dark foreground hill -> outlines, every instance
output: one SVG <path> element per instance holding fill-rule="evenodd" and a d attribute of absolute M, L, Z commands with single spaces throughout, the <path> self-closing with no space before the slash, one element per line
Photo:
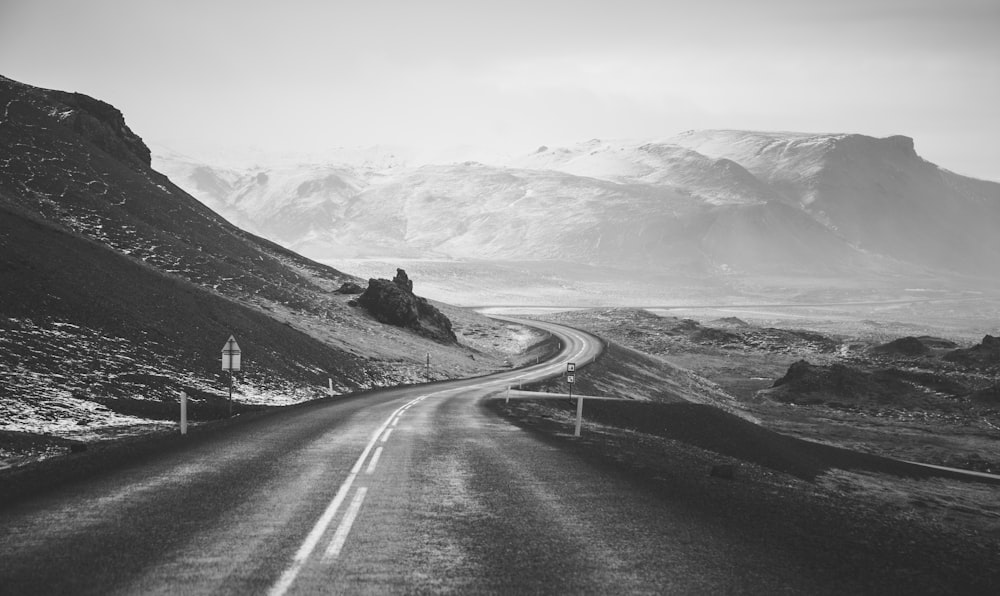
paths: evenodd
<path fill-rule="evenodd" d="M 236 336 L 244 351 L 244 370 L 238 379 L 238 398 L 245 403 L 306 399 L 325 389 L 331 379 L 337 392 L 421 378 L 426 352 L 433 351 L 437 375 L 452 376 L 481 371 L 485 359 L 473 360 L 467 347 L 438 345 L 407 331 L 382 325 L 334 291 L 354 277 L 307 259 L 230 224 L 150 168 L 149 150 L 114 107 L 84 95 L 39 89 L 0 77 L 0 369 L 0 408 L 9 428 L 35 430 L 42 421 L 88 425 L 109 417 L 126 423 L 130 414 L 159 418 L 183 388 L 198 401 L 217 399 L 227 386 L 220 374 L 220 350 L 230 334 Z"/>

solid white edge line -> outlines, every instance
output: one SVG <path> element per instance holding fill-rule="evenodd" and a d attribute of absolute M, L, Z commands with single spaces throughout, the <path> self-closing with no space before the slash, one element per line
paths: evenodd
<path fill-rule="evenodd" d="M 356 492 L 354 497 L 325 552 L 323 559 L 325 561 L 335 558 L 339 556 L 362 505 L 367 492 L 367 487 L 359 487 Z"/>
<path fill-rule="evenodd" d="M 375 470 L 383 450 L 382 445 L 376 448 L 373 454 L 365 473 L 371 475 Z"/>

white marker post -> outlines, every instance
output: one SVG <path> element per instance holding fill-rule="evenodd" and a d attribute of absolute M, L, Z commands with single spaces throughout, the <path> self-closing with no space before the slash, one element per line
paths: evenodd
<path fill-rule="evenodd" d="M 333 378 L 328 378 L 328 395 L 333 397 L 334 393 L 332 379 Z"/>
<path fill-rule="evenodd" d="M 186 392 L 182 391 L 180 395 L 180 435 L 186 435 L 187 431 L 187 397 Z"/>
<path fill-rule="evenodd" d="M 574 436 L 578 437 L 581 436 L 582 417 L 583 405 L 583 399 L 582 395 L 577 395 L 577 416 Z M 569 385 L 569 395 L 571 401 L 572 399 L 573 385 L 575 381 L 575 363 L 567 363 L 567 382 Z"/>
<path fill-rule="evenodd" d="M 222 369 L 229 372 L 229 416 L 232 417 L 233 411 L 232 403 L 233 383 L 233 371 L 239 371 L 241 367 L 241 350 L 232 334 L 222 349 Z"/>

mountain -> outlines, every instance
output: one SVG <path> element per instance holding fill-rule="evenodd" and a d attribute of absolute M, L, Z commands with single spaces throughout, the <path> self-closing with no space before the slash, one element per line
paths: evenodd
<path fill-rule="evenodd" d="M 995 232 L 1000 226 L 1000 184 L 964 177 L 927 162 L 916 153 L 913 140 L 902 135 L 879 139 L 858 135 L 817 135 L 707 131 L 685 133 L 671 140 L 676 144 L 714 158 L 735 160 L 774 190 L 778 200 L 797 208 L 860 249 L 932 269 L 995 277 L 1000 270 L 1000 239 Z"/>
<path fill-rule="evenodd" d="M 157 167 L 168 164 L 167 171 L 172 179 L 182 180 L 188 190 L 216 212 L 223 215 L 233 224 L 273 240 L 299 253 L 308 253 L 316 241 L 325 251 L 332 238 L 329 233 L 329 223 L 341 217 L 344 203 L 368 185 L 359 173 L 346 166 L 310 164 L 253 168 L 243 171 L 230 168 L 214 168 L 177 154 L 159 160 Z M 349 252 L 349 244 L 337 253 Z M 279 202 L 273 197 L 283 197 Z"/>
<path fill-rule="evenodd" d="M 769 276 L 840 279 L 895 276 L 917 279 L 956 274 L 975 277 L 987 283 L 1000 273 L 1000 238 L 993 232 L 1000 223 L 1000 184 L 962 177 L 921 159 L 907 137 L 874 138 L 855 134 L 764 133 L 739 131 L 691 131 L 669 139 L 646 142 L 588 141 L 572 148 L 540 148 L 531 154 L 490 164 L 470 162 L 363 170 L 351 164 L 273 168 L 257 181 L 252 171 L 242 172 L 243 187 L 202 183 L 204 177 L 236 176 L 204 165 L 198 172 L 168 159 L 158 160 L 167 174 L 234 221 L 246 221 L 267 236 L 321 260 L 350 257 L 562 262 L 590 266 L 698 276 Z"/>
<path fill-rule="evenodd" d="M 243 404 L 299 401 L 321 394 L 331 379 L 337 392 L 421 379 L 426 355 L 433 351 L 437 375 L 454 376 L 480 372 L 496 359 L 459 345 L 440 345 L 401 329 L 380 324 L 334 291 L 354 277 L 310 260 L 230 224 L 150 167 L 150 151 L 115 107 L 84 95 L 36 88 L 0 77 L 0 357 L 0 429 L 37 429 L 42 424 L 98 424 L 175 416 L 177 392 L 185 389 L 195 400 L 194 414 L 210 416 L 227 386 L 220 374 L 220 349 L 232 334 L 243 348 L 244 371 L 238 377 L 238 398 Z"/>

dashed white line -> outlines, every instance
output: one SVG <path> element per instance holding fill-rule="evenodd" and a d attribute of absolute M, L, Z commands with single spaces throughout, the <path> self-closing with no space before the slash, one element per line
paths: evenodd
<path fill-rule="evenodd" d="M 325 552 L 323 559 L 326 561 L 338 557 L 344 545 L 364 500 L 368 489 L 365 487 L 359 487 L 344 517 L 336 530 L 332 539 Z"/>
<path fill-rule="evenodd" d="M 293 559 L 293 563 L 282 575 L 268 593 L 272 596 L 280 596 L 286 593 L 329 525 L 350 489 L 357 474 L 352 471 L 339 489 L 337 493 L 300 547 Z M 362 460 L 367 454 L 367 449 L 362 455 Z"/>
<path fill-rule="evenodd" d="M 361 468 L 377 442 L 386 430 L 391 420 L 407 408 L 416 403 L 416 399 L 395 410 L 373 434 L 363 451 L 334 497 L 314 526 L 294 556 L 291 564 L 272 587 L 269 592 L 270 596 L 282 596 L 288 591 L 333 519 L 344 500 Z M 382 441 L 388 438 L 387 432 Z"/>
<path fill-rule="evenodd" d="M 392 428 L 388 428 L 384 433 L 381 440 L 381 443 L 386 443 L 393 430 Z"/>
<path fill-rule="evenodd" d="M 383 447 L 379 445 L 376 449 L 373 454 L 365 473 L 371 475 L 375 470 L 383 450 Z"/>

